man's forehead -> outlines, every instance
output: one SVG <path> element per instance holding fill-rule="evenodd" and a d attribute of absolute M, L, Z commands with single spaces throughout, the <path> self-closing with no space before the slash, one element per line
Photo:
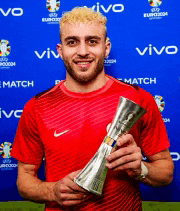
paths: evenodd
<path fill-rule="evenodd" d="M 71 36 L 76 36 L 80 37 L 95 36 L 104 37 L 105 29 L 105 27 L 96 22 L 88 22 L 82 23 L 77 22 L 79 23 L 65 23 L 61 29 L 61 37 L 66 38 L 64 37 Z"/>

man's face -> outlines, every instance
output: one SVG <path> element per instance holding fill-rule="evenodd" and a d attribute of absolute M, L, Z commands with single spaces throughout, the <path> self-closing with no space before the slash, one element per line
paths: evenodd
<path fill-rule="evenodd" d="M 104 27 L 96 22 L 92 23 L 88 22 L 86 23 L 78 23 L 70 25 L 71 24 L 66 23 L 61 30 L 61 35 L 62 43 L 58 49 L 60 55 L 64 61 L 68 75 L 77 82 L 81 84 L 86 84 L 96 79 L 99 74 L 104 70 L 104 58 L 109 54 L 110 48 L 110 43 L 105 41 L 105 31 Z"/>

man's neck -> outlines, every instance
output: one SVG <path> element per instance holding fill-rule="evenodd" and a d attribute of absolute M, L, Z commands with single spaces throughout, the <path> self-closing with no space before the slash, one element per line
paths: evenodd
<path fill-rule="evenodd" d="M 105 76 L 104 72 L 102 72 L 102 73 L 98 75 L 96 79 L 91 82 L 87 84 L 81 84 L 77 82 L 70 76 L 69 75 L 68 73 L 66 76 L 66 80 L 64 84 L 69 91 L 76 92 L 84 92 L 88 93 L 86 92 L 91 92 L 99 89 L 104 86 L 109 79 L 109 78 Z"/>

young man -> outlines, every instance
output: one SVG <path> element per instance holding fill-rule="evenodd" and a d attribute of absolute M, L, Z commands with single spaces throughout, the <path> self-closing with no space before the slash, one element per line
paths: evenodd
<path fill-rule="evenodd" d="M 47 211 L 58 210 L 106 210 L 137 211 L 142 210 L 140 196 L 138 186 L 138 180 L 150 185 L 155 186 L 167 185 L 172 181 L 173 169 L 173 163 L 168 149 L 169 145 L 163 121 L 156 105 L 151 95 L 139 88 L 135 88 L 127 84 L 120 82 L 109 76 L 105 75 L 104 64 L 104 58 L 110 53 L 110 44 L 106 36 L 106 18 L 99 13 L 87 8 L 76 8 L 69 12 L 64 14 L 60 22 L 61 38 L 62 44 L 58 44 L 58 51 L 65 64 L 67 72 L 65 80 L 50 90 L 35 97 L 26 104 L 18 128 L 12 154 L 18 161 L 18 179 L 17 183 L 20 194 L 24 197 L 32 201 L 45 202 Z M 102 196 L 98 196 L 91 194 L 74 183 L 74 179 L 93 156 L 102 142 L 106 134 L 106 129 L 113 119 L 120 96 L 123 96 L 137 103 L 146 109 L 146 114 L 135 125 L 128 134 L 124 135 L 118 139 L 116 149 L 107 158 L 107 166 L 109 170 L 105 183 Z M 46 181 L 41 181 L 37 176 L 37 172 L 44 156 L 46 159 Z M 142 162 L 142 152 L 146 155 L 150 162 Z"/>

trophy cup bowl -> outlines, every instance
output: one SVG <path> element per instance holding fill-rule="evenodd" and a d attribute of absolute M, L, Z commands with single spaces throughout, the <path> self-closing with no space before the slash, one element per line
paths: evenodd
<path fill-rule="evenodd" d="M 101 195 L 102 193 L 103 187 L 108 169 L 107 170 L 106 163 L 106 156 L 110 154 L 113 148 L 116 147 L 116 142 L 119 137 L 123 134 L 127 133 L 133 126 L 146 112 L 146 110 L 137 104 L 130 100 L 120 96 L 120 100 L 113 120 L 109 130 L 98 150 L 93 157 L 84 168 L 78 175 L 74 180 L 75 183 L 86 190 L 97 195 Z"/>

